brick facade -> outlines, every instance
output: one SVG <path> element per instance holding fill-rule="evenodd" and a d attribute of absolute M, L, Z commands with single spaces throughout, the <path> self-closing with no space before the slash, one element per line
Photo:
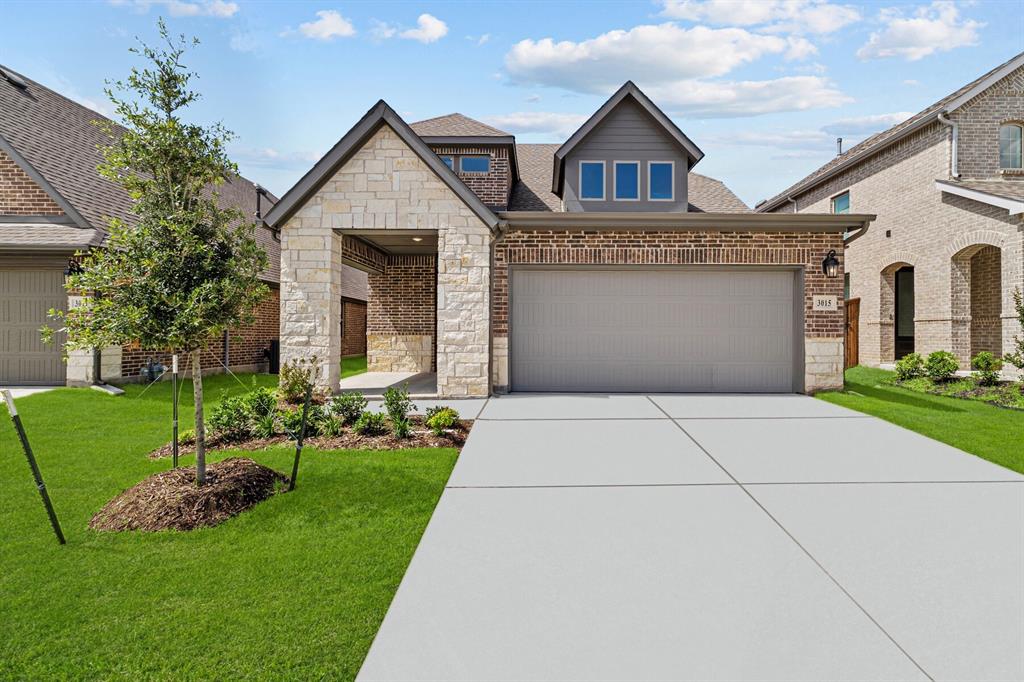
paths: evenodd
<path fill-rule="evenodd" d="M 452 156 L 455 174 L 488 206 L 496 210 L 506 210 L 512 187 L 512 180 L 509 156 L 507 147 L 498 146 L 488 147 L 442 146 L 433 146 L 432 149 L 440 156 Z M 488 173 L 465 173 L 460 170 L 459 160 L 460 156 L 479 156 L 486 155 L 490 157 L 490 169 Z"/>
<path fill-rule="evenodd" d="M 851 211 L 878 215 L 867 234 L 849 244 L 845 267 L 851 278 L 851 298 L 860 298 L 860 362 L 872 366 L 894 361 L 894 319 L 893 274 L 902 264 L 915 267 L 915 351 L 926 354 L 938 349 L 956 353 L 963 369 L 968 367 L 972 353 L 983 347 L 1009 349 L 1013 336 L 1021 331 L 1013 313 L 1012 290 L 1024 287 L 1024 252 L 1020 218 L 996 207 L 939 191 L 934 180 L 950 178 L 951 130 L 937 121 L 796 197 L 798 212 L 829 213 L 831 197 L 849 190 Z M 958 166 L 963 178 L 998 175 L 998 123 L 1024 118 L 1023 70 L 1018 70 L 949 116 L 959 124 Z M 996 280 L 994 259 L 998 253 L 998 303 L 990 294 L 983 304 L 978 286 L 991 290 Z M 985 247 L 987 261 L 977 278 L 972 276 L 971 260 Z M 776 212 L 793 212 L 794 204 L 783 204 Z"/>
<path fill-rule="evenodd" d="M 365 355 L 367 351 L 366 325 L 367 321 L 367 303 L 363 301 L 357 301 L 343 298 L 342 305 L 342 313 L 343 317 L 342 328 L 342 357 Z"/>
<path fill-rule="evenodd" d="M 808 392 L 841 386 L 844 325 L 843 310 L 825 312 L 812 310 L 813 295 L 833 295 L 842 301 L 843 287 L 842 278 L 829 279 L 821 272 L 821 259 L 832 249 L 842 252 L 842 235 L 835 233 L 776 233 L 633 230 L 629 231 L 586 230 L 572 231 L 537 230 L 514 230 L 495 245 L 492 293 L 492 321 L 494 332 L 493 382 L 500 387 L 507 387 L 509 265 L 521 264 L 611 265 L 781 265 L 802 267 L 804 275 L 805 388 Z"/>
<path fill-rule="evenodd" d="M 436 282 L 437 256 L 388 256 L 385 272 L 369 275 L 366 328 L 368 371 L 432 371 L 435 367 L 433 348 L 436 325 Z"/>
<path fill-rule="evenodd" d="M 39 216 L 59 216 L 64 214 L 62 210 L 42 188 L 36 183 L 4 152 L 0 150 L 0 215 Z"/>

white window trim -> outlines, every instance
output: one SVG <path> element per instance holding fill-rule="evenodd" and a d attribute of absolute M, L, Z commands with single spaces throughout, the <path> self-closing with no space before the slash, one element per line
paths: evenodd
<path fill-rule="evenodd" d="M 1021 145 L 1020 154 L 1022 162 L 1020 166 L 1003 166 L 1002 163 L 1001 152 L 999 164 L 1000 171 L 1021 171 L 1024 167 L 1024 124 L 1013 121 L 1008 121 L 1000 124 L 998 132 L 1001 135 L 1002 128 L 1007 127 L 1017 127 L 1021 132 Z"/>
<path fill-rule="evenodd" d="M 642 197 L 641 188 L 641 171 L 642 165 L 640 161 L 619 161 L 617 160 L 613 162 L 613 172 L 612 183 L 613 187 L 612 200 L 618 202 L 636 202 L 641 201 Z M 636 168 L 636 198 L 619 198 L 617 195 L 617 168 L 621 165 L 634 165 Z"/>
<path fill-rule="evenodd" d="M 458 163 L 459 172 L 461 173 L 473 175 L 486 175 L 490 173 L 492 165 L 492 160 L 489 154 L 467 154 L 465 155 L 460 155 Z M 479 158 L 486 158 L 488 162 L 488 169 L 485 171 L 468 171 L 463 169 L 463 161 L 468 158 L 472 159 Z"/>
<path fill-rule="evenodd" d="M 648 196 L 648 201 L 657 202 L 671 202 L 675 201 L 675 162 L 672 160 L 650 160 L 647 162 Z M 672 175 L 670 185 L 671 193 L 669 198 L 654 198 L 652 195 L 651 166 L 654 164 L 666 164 L 670 166 Z"/>
<path fill-rule="evenodd" d="M 844 215 L 835 213 L 835 200 L 843 195 L 847 195 L 849 199 L 849 205 L 846 214 L 852 213 L 852 195 L 849 190 L 845 190 L 830 197 L 830 210 L 831 214 L 836 215 Z"/>
<path fill-rule="evenodd" d="M 606 187 L 607 183 L 606 166 L 606 162 L 602 160 L 580 160 L 578 163 L 578 192 L 580 201 L 606 201 Z M 584 164 L 600 164 L 602 169 L 601 197 L 583 197 L 583 180 L 582 182 L 583 173 L 582 168 Z"/>

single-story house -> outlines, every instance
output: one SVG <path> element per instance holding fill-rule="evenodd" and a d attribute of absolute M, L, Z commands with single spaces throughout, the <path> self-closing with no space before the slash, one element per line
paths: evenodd
<path fill-rule="evenodd" d="M 105 117 L 0 64 L 0 385 L 61 384 L 84 384 L 96 381 L 93 352 L 73 352 L 65 362 L 62 343 L 42 344 L 39 329 L 53 322 L 46 316 L 49 309 L 66 309 L 70 302 L 63 286 L 65 269 L 76 253 L 103 246 L 110 217 L 133 222 L 129 195 L 96 172 L 102 158 L 97 147 L 109 142 L 105 135 L 93 122 Z M 279 243 L 272 230 L 260 224 L 255 236 L 267 252 L 269 265 L 261 275 L 272 291 L 259 307 L 255 323 L 211 341 L 203 357 L 209 371 L 223 371 L 224 365 L 236 370 L 267 370 L 270 345 L 279 338 Z M 338 294 L 339 305 L 345 310 L 345 343 L 338 353 L 364 354 L 366 274 L 343 267 Z M 136 379 L 150 362 L 169 364 L 169 354 L 129 346 L 99 349 L 101 379 L 115 382 Z M 218 187 L 221 201 L 251 216 L 257 209 L 257 184 L 238 176 Z M 261 204 L 265 211 L 276 198 L 264 190 Z"/>
<path fill-rule="evenodd" d="M 672 392 L 811 392 L 843 385 L 844 325 L 842 264 L 844 233 L 852 240 L 865 233 L 873 216 L 857 214 L 758 214 L 751 211 L 720 181 L 692 172 L 704 155 L 698 146 L 634 84 L 628 81 L 562 145 L 519 144 L 512 135 L 457 113 L 409 125 L 384 100 L 377 103 L 266 213 L 265 222 L 280 234 L 281 360 L 319 357 L 321 385 L 338 391 L 342 272 L 346 265 L 368 272 L 367 355 L 369 371 L 435 372 L 439 397 L 483 396 L 503 391 Z"/>

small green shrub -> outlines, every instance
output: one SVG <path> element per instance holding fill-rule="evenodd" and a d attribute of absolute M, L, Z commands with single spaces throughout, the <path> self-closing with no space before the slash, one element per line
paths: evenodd
<path fill-rule="evenodd" d="M 457 411 L 449 407 L 441 407 L 428 410 L 428 415 L 425 423 L 435 436 L 439 436 L 443 435 L 445 430 L 455 425 L 459 419 L 459 415 Z"/>
<path fill-rule="evenodd" d="M 386 422 L 385 415 L 368 411 L 364 411 L 356 421 L 353 426 L 353 430 L 358 434 L 371 436 L 376 435 L 380 435 L 386 432 Z"/>
<path fill-rule="evenodd" d="M 341 419 L 335 416 L 328 410 L 324 410 L 320 417 L 317 429 L 320 435 L 328 437 L 336 437 L 341 435 L 344 431 L 344 425 Z"/>
<path fill-rule="evenodd" d="M 272 415 L 275 411 L 277 403 L 277 394 L 275 390 L 267 387 L 257 387 L 243 396 L 243 402 L 246 410 L 250 418 L 253 422 L 268 415 Z"/>
<path fill-rule="evenodd" d="M 411 400 L 406 386 L 400 387 L 391 387 L 386 390 L 384 394 L 384 404 L 385 410 L 393 423 L 405 419 L 410 411 L 415 411 L 416 407 Z"/>
<path fill-rule="evenodd" d="M 279 385 L 283 399 L 292 404 L 300 403 L 304 401 L 306 390 L 314 384 L 317 372 L 318 357 L 314 355 L 308 359 L 304 358 L 298 358 L 281 366 L 279 376 Z"/>
<path fill-rule="evenodd" d="M 406 416 L 400 419 L 392 421 L 392 428 L 394 435 L 398 438 L 408 438 L 411 434 L 411 425 L 409 420 Z"/>
<path fill-rule="evenodd" d="M 190 444 L 195 442 L 195 433 L 194 429 L 187 429 L 179 431 L 178 438 L 179 444 Z"/>
<path fill-rule="evenodd" d="M 976 377 L 979 385 L 986 386 L 996 386 L 999 382 L 999 375 L 1003 365 L 1003 361 L 987 351 L 981 351 L 971 360 L 971 366 L 977 372 Z"/>
<path fill-rule="evenodd" d="M 919 377 L 924 374 L 924 360 L 920 354 L 916 353 L 910 353 L 896 362 L 895 367 L 896 376 L 899 381 L 908 381 Z"/>
<path fill-rule="evenodd" d="M 212 409 L 208 422 L 211 432 L 228 441 L 240 441 L 251 437 L 251 421 L 247 407 L 246 402 L 243 396 L 229 396 L 225 390 L 221 399 Z"/>
<path fill-rule="evenodd" d="M 331 412 L 341 418 L 342 422 L 347 425 L 353 424 L 361 415 L 367 406 L 368 402 L 364 396 L 357 392 L 347 392 L 335 397 L 331 402 L 330 407 Z"/>
<path fill-rule="evenodd" d="M 939 350 L 929 354 L 925 363 L 925 372 L 930 379 L 935 382 L 942 382 L 947 381 L 951 378 L 959 368 L 959 364 L 955 356 L 951 352 Z"/>
<path fill-rule="evenodd" d="M 291 439 L 296 440 L 301 432 L 303 407 L 300 406 L 290 410 L 284 411 L 281 416 L 281 422 L 287 436 Z M 311 404 L 309 414 L 307 420 L 305 436 L 310 437 L 318 435 L 319 422 L 317 418 L 317 407 Z"/>
<path fill-rule="evenodd" d="M 278 416 L 275 411 L 257 418 L 253 424 L 252 431 L 254 436 L 258 438 L 269 439 L 276 435 L 279 431 L 278 420 Z"/>

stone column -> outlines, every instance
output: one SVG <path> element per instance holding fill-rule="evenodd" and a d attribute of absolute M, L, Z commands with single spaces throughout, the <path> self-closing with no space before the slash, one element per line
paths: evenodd
<path fill-rule="evenodd" d="M 318 369 L 317 385 L 332 391 L 340 390 L 341 324 L 341 285 L 342 237 L 320 223 L 320 204 L 316 203 L 305 206 L 281 230 L 281 313 L 280 328 L 281 364 L 303 358 L 308 361 L 316 356 Z"/>

